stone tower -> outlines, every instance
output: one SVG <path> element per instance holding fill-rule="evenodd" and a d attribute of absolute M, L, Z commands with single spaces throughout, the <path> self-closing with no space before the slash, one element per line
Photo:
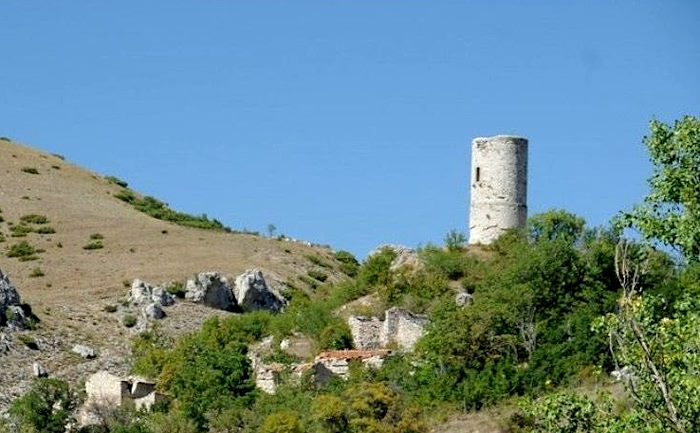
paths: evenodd
<path fill-rule="evenodd" d="M 505 135 L 475 138 L 472 143 L 471 172 L 470 186 L 471 196 L 469 223 L 469 244 L 489 244 L 501 235 L 507 229 L 525 227 L 527 216 L 527 176 L 528 140 L 521 137 Z"/>

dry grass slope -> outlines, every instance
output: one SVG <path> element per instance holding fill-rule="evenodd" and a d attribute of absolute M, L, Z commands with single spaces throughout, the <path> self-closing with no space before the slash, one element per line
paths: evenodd
<path fill-rule="evenodd" d="M 283 281 L 296 279 L 312 266 L 307 257 L 320 256 L 332 262 L 329 250 L 254 236 L 183 227 L 147 216 L 113 196 L 122 188 L 98 174 L 79 167 L 59 157 L 0 139 L 0 207 L 2 219 L 0 230 L 0 268 L 9 275 L 25 302 L 30 303 L 42 323 L 38 333 L 47 338 L 60 338 L 65 345 L 80 341 L 90 342 L 122 359 L 127 353 L 129 335 L 115 315 L 103 311 L 106 304 L 119 304 L 126 292 L 122 281 L 138 278 L 157 284 L 166 281 L 183 280 L 198 272 L 213 270 L 234 276 L 252 267 L 260 268 L 269 276 Z M 171 311 L 164 325 L 174 332 L 184 332 L 215 312 L 197 306 L 184 304 Z M 17 362 L 28 368 L 26 357 L 42 360 L 51 371 L 69 377 L 81 376 L 82 369 L 70 372 L 71 357 L 53 356 L 49 359 L 39 351 L 17 354 Z M 55 233 L 29 233 L 22 237 L 12 237 L 10 227 L 19 225 L 21 217 L 30 214 L 46 216 Z M 24 240 L 40 251 L 37 260 L 23 261 L 5 256 L 9 246 Z M 101 242 L 102 248 L 84 249 L 90 242 Z M 329 270 L 330 280 L 339 278 L 339 272 Z M 40 268 L 44 276 L 36 276 L 35 268 Z M 90 239 L 95 234 L 101 234 L 104 239 Z M 7 362 L 12 363 L 12 356 L 5 355 Z M 102 368 L 96 363 L 87 369 Z M 68 352 L 71 347 L 62 347 L 61 352 Z M 0 372 L 0 383 L 6 379 Z M 27 222 L 30 227 L 41 227 Z"/>

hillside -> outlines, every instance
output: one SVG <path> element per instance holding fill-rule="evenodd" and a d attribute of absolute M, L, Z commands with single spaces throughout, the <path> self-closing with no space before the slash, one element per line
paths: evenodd
<path fill-rule="evenodd" d="M 196 273 L 209 270 L 235 277 L 250 268 L 261 268 L 268 280 L 280 282 L 293 281 L 302 288 L 306 286 L 296 278 L 316 266 L 308 258 L 325 257 L 325 263 L 334 263 L 328 249 L 250 235 L 185 227 L 150 217 L 114 196 L 124 189 L 98 174 L 74 165 L 60 156 L 48 154 L 16 143 L 0 140 L 0 217 L 0 231 L 5 242 L 0 242 L 0 269 L 10 277 L 25 302 L 30 304 L 40 321 L 40 329 L 31 333 L 32 337 L 52 342 L 43 345 L 56 350 L 32 350 L 19 346 L 17 352 L 4 356 L 7 367 L 0 370 L 0 383 L 13 383 L 11 392 L 0 391 L 0 406 L 24 386 L 13 387 L 17 377 L 30 376 L 32 360 L 39 360 L 54 374 L 72 378 L 102 367 L 104 362 L 122 365 L 128 354 L 129 331 L 120 324 L 119 315 L 102 311 L 106 305 L 119 305 L 128 290 L 124 285 L 135 278 L 156 284 L 168 281 L 183 281 Z M 216 311 L 201 306 L 182 304 L 168 311 L 169 319 L 162 322 L 167 331 L 178 333 L 193 329 Z M 104 356 L 85 364 L 76 362 L 67 354 L 72 344 L 86 341 L 116 356 Z M 23 261 L 6 256 L 10 247 L 23 241 L 40 250 L 36 260 Z M 43 234 L 31 232 L 22 237 L 13 237 L 12 226 L 51 227 L 56 232 Z M 43 215 L 49 220 L 44 224 L 20 223 L 22 216 Z M 83 249 L 91 241 L 90 236 L 101 237 L 102 249 Z M 337 280 L 341 274 L 334 269 L 324 269 L 330 280 Z M 31 276 L 38 268 L 44 276 Z"/>

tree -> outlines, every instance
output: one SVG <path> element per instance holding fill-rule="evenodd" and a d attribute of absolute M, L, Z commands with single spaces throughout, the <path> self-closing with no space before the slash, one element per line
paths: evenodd
<path fill-rule="evenodd" d="M 465 241 L 466 243 L 466 238 L 465 234 L 454 229 L 447 233 L 444 239 L 445 245 L 448 251 L 461 251 L 464 246 Z"/>
<path fill-rule="evenodd" d="M 648 240 L 656 240 L 681 252 L 688 261 L 695 262 L 700 261 L 700 120 L 692 116 L 685 116 L 671 126 L 656 120 L 650 121 L 650 135 L 645 137 L 643 141 L 647 148 L 653 167 L 653 173 L 648 182 L 651 190 L 642 204 L 637 205 L 629 212 L 622 213 L 617 221 L 620 226 L 636 228 Z"/>
<path fill-rule="evenodd" d="M 536 242 L 543 240 L 551 241 L 558 240 L 565 240 L 570 243 L 574 242 L 582 235 L 585 224 L 585 220 L 564 210 L 552 210 L 534 215 L 528 221 L 528 229 L 531 239 Z"/>
<path fill-rule="evenodd" d="M 267 225 L 267 229 L 268 235 L 270 238 L 274 237 L 277 230 L 277 227 L 273 224 L 271 223 Z"/>
<path fill-rule="evenodd" d="M 653 297 L 640 295 L 639 280 L 645 271 L 646 261 L 643 252 L 631 250 L 628 243 L 619 243 L 616 254 L 616 271 L 623 290 L 617 314 L 609 314 L 603 322 L 609 335 L 610 347 L 616 365 L 626 367 L 628 373 L 623 376 L 627 388 L 636 404 L 633 410 L 635 415 L 645 423 L 645 431 L 669 431 L 683 433 L 693 431 L 694 426 L 700 425 L 700 375 L 697 370 L 700 360 L 700 303 L 698 299 L 697 286 L 689 286 L 687 293 L 672 306 L 660 320 L 655 319 L 655 303 L 660 302 Z"/>
<path fill-rule="evenodd" d="M 72 411 L 75 407 L 75 401 L 67 382 L 58 379 L 48 378 L 38 378 L 28 393 L 14 401 L 8 412 L 17 419 L 21 431 L 35 431 L 43 433 L 63 433 L 70 418 Z"/>

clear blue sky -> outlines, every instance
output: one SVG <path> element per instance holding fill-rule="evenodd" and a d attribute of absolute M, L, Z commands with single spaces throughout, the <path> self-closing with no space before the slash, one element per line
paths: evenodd
<path fill-rule="evenodd" d="M 268 223 L 277 224 L 280 232 L 364 254 L 378 243 L 395 242 L 412 246 L 440 241 L 451 228 L 467 231 L 469 144 L 474 136 L 514 133 L 530 138 L 529 213 L 561 207 L 585 217 L 591 226 L 606 223 L 613 214 L 642 199 L 650 169 L 641 141 L 651 116 L 669 122 L 684 114 L 700 115 L 700 2 L 653 1 L 511 1 L 99 1 L 25 1 L 0 2 L 0 134 L 67 157 L 102 174 L 121 176 L 137 190 L 163 199 L 176 209 L 213 216 L 236 228 L 264 230 Z"/>

